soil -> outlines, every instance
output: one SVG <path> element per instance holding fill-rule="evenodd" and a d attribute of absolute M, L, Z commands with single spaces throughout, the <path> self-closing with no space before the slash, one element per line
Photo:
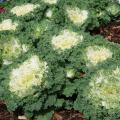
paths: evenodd
<path fill-rule="evenodd" d="M 119 43 L 120 45 L 120 22 L 116 23 L 111 23 L 107 25 L 104 25 L 99 28 L 97 28 L 91 31 L 91 34 L 94 35 L 99 34 L 103 36 L 108 40 L 112 42 Z"/>
<path fill-rule="evenodd" d="M 13 113 L 10 113 L 7 109 L 7 108 L 4 102 L 2 101 L 0 101 L 0 120 L 15 120 L 14 117 Z"/>
<path fill-rule="evenodd" d="M 82 113 L 78 112 L 79 111 L 69 110 L 62 110 L 64 111 L 55 112 L 53 118 L 53 120 L 85 120 Z"/>

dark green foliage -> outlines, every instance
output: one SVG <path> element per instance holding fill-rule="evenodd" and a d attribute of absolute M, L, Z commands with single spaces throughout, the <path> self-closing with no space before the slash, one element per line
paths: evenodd
<path fill-rule="evenodd" d="M 4 100 L 6 102 L 7 106 L 10 111 L 23 110 L 24 114 L 29 118 L 34 117 L 38 120 L 51 120 L 53 112 L 60 109 L 73 109 L 78 110 L 83 113 L 87 120 L 120 120 L 120 106 L 113 108 L 106 109 L 105 106 L 101 105 L 101 102 L 98 98 L 98 102 L 95 97 L 88 97 L 91 90 L 89 85 L 93 78 L 93 76 L 97 76 L 99 70 L 104 70 L 106 76 L 112 75 L 112 69 L 118 68 L 120 69 L 119 60 L 120 62 L 120 45 L 115 43 L 109 42 L 106 39 L 99 35 L 94 36 L 90 35 L 89 30 L 112 21 L 119 21 L 120 15 L 120 6 L 118 2 L 113 0 L 60 0 L 55 4 L 48 4 L 43 1 L 45 0 L 11 0 L 0 5 L 6 7 L 6 13 L 0 15 L 0 25 L 2 21 L 6 19 L 10 19 L 14 22 L 18 23 L 16 30 L 1 30 L 1 25 L 0 28 L 0 100 Z M 32 56 L 37 56 L 41 64 L 42 61 L 47 63 L 47 69 L 45 73 L 44 71 L 43 78 L 41 84 L 34 85 L 29 87 L 26 92 L 27 96 L 20 96 L 10 89 L 10 81 L 15 80 L 11 77 L 12 72 L 21 68 L 26 62 L 32 58 Z M 68 16 L 66 11 L 67 7 L 73 8 L 77 8 L 81 10 L 87 10 L 88 16 L 84 23 L 80 25 L 73 22 Z M 28 4 L 26 3 L 39 4 L 40 6 L 31 12 L 22 16 L 17 16 L 9 11 L 14 7 L 21 5 Z M 29 62 L 25 68 L 24 76 L 21 75 L 19 80 L 23 80 L 23 84 L 14 82 L 15 86 L 14 89 L 20 85 L 20 88 L 22 88 L 24 84 L 26 84 L 24 80 L 28 79 L 28 81 L 32 79 L 32 80 L 40 77 L 35 75 L 35 78 L 30 77 L 29 79 L 26 77 L 29 77 L 29 70 L 33 69 L 33 73 L 35 71 L 34 67 L 30 65 L 36 65 L 33 60 L 33 63 Z M 59 45 L 61 42 L 60 40 L 66 41 L 72 33 L 75 33 L 69 40 L 79 38 L 79 42 L 75 45 L 73 45 L 67 48 L 62 50 L 61 45 L 64 49 L 70 43 Z M 14 46 L 11 42 L 13 39 L 17 40 L 20 45 L 17 49 L 13 50 Z M 56 43 L 60 49 L 56 49 L 52 42 L 52 41 L 56 37 L 60 38 Z M 68 36 L 61 32 L 68 30 L 71 34 Z M 89 50 L 87 51 L 88 47 L 94 48 L 95 46 L 95 50 L 90 50 L 90 54 L 87 56 L 87 52 L 89 53 Z M 21 49 L 25 48 L 21 45 L 27 46 L 27 49 L 24 53 Z M 44 65 L 40 69 L 39 74 L 44 69 Z M 77 36 L 83 36 L 82 42 L 80 42 L 81 39 Z M 10 62 L 9 64 L 5 64 L 5 60 Z M 19 55 L 17 51 L 20 47 Z M 93 54 L 93 58 L 89 59 L 89 56 L 91 57 Z M 16 72 L 16 77 L 20 74 Z M 51 12 L 46 15 L 49 10 Z M 39 65 L 37 63 L 36 69 Z M 113 80 L 113 77 L 109 78 Z M 116 81 L 119 78 L 115 78 Z M 21 95 L 23 91 L 21 89 Z M 118 74 L 120 75 L 120 70 Z M 118 99 L 116 103 L 120 100 Z"/>
<path fill-rule="evenodd" d="M 94 79 L 91 79 L 96 73 L 102 69 L 102 70 L 104 69 L 106 73 L 105 72 L 106 76 L 106 77 L 111 75 L 112 77 L 113 71 L 112 70 L 116 69 L 116 66 L 119 67 L 119 60 L 115 60 L 114 58 L 114 61 L 112 60 L 108 63 L 107 64 L 105 63 L 100 67 L 97 69 L 96 68 L 96 72 L 91 73 L 91 76 L 86 80 L 88 81 L 83 80 L 85 81 L 82 80 L 79 82 L 78 83 L 80 87 L 78 89 L 78 93 L 79 93 L 76 100 L 75 99 L 74 105 L 74 109 L 78 110 L 83 112 L 87 119 L 95 120 L 98 119 L 96 120 L 106 119 L 104 120 L 108 119 L 111 120 L 113 119 L 118 120 L 120 118 L 119 113 L 120 108 L 119 107 L 118 108 L 119 104 L 116 109 L 112 108 L 113 109 L 107 109 L 103 106 L 100 105 L 100 101 L 98 102 L 97 100 L 95 103 L 94 98 L 91 97 L 91 98 L 88 97 L 90 94 L 91 89 L 88 87 L 90 87 L 89 83 Z M 109 79 L 107 80 L 111 80 L 112 78 L 112 82 L 116 83 L 115 82 L 115 79 L 113 78 L 117 76 L 115 76 Z M 110 102 L 113 104 L 111 105 L 116 104 L 117 100 L 116 102 Z M 97 107 L 96 104 L 97 104 L 99 103 L 99 104 Z M 106 87 L 108 88 L 111 86 Z M 100 76 L 95 76 L 98 77 Z M 97 95 L 96 98 L 98 97 Z M 110 72 L 111 70 L 112 72 Z M 117 79 L 119 79 L 118 77 Z M 96 92 L 95 90 L 94 92 Z M 101 100 L 102 102 L 102 99 Z M 109 99 L 108 100 L 109 102 Z"/>

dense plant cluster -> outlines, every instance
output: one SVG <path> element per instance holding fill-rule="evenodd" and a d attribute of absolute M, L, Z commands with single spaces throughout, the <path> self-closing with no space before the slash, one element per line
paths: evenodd
<path fill-rule="evenodd" d="M 25 115 L 29 117 L 35 116 L 39 120 L 50 120 L 54 111 L 61 109 L 72 109 L 81 111 L 87 120 L 120 120 L 120 45 L 115 43 L 109 42 L 99 35 L 93 36 L 90 35 L 89 31 L 96 27 L 100 26 L 100 24 L 107 23 L 111 21 L 120 22 L 120 0 L 48 0 L 11 0 L 1 5 L 6 6 L 6 13 L 0 15 L 0 99 L 5 101 L 9 110 L 11 111 L 20 110 L 24 111 Z"/>

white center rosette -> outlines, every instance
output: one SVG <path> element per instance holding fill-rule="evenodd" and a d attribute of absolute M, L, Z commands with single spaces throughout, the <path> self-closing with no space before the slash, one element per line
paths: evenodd
<path fill-rule="evenodd" d="M 7 19 L 3 20 L 0 24 L 0 31 L 9 30 L 16 30 L 16 28 L 18 25 L 18 23 L 16 22 L 12 22 L 12 20 L 10 19 Z"/>
<path fill-rule="evenodd" d="M 76 25 L 83 25 L 81 24 L 85 23 L 86 19 L 87 21 L 88 15 L 88 11 L 86 10 L 81 10 L 78 8 L 77 7 L 73 8 L 68 7 L 66 10 L 67 12 L 67 14 L 70 20 Z"/>
<path fill-rule="evenodd" d="M 104 47 L 96 46 L 89 46 L 87 49 L 86 55 L 89 62 L 90 61 L 89 65 L 90 64 L 91 64 L 95 66 L 96 65 L 100 62 L 102 62 L 108 59 L 108 58 L 112 58 L 112 52 L 108 49 Z"/>
<path fill-rule="evenodd" d="M 56 4 L 58 0 L 43 0 L 44 3 L 50 4 L 53 5 L 51 4 Z"/>
<path fill-rule="evenodd" d="M 10 91 L 16 94 L 17 96 L 22 97 L 29 95 L 29 93 L 33 91 L 32 89 L 34 89 L 31 87 L 36 86 L 41 85 L 41 84 L 43 81 L 43 77 L 45 72 L 47 72 L 47 63 L 39 59 L 40 58 L 36 55 L 33 56 L 29 59 L 22 63 L 19 67 L 12 70 L 10 76 L 10 80 L 9 87 Z"/>
<path fill-rule="evenodd" d="M 37 5 L 36 5 L 29 3 L 19 6 L 16 6 L 11 9 L 11 13 L 16 14 L 18 16 L 23 16 L 33 11 L 35 11 L 33 10 L 39 7 L 38 3 Z"/>
<path fill-rule="evenodd" d="M 112 72 L 107 71 L 103 70 L 99 71 L 94 77 L 93 76 L 89 84 L 90 90 L 90 92 L 88 96 L 96 106 L 100 105 L 105 107 L 107 109 L 112 109 L 117 108 L 119 107 L 120 99 L 120 68 L 117 67 L 116 69 L 112 70 Z"/>
<path fill-rule="evenodd" d="M 29 48 L 28 47 L 27 45 L 23 44 L 21 44 L 19 40 L 15 38 L 12 38 L 12 39 L 4 43 L 3 44 L 2 56 L 3 58 L 3 64 L 6 65 L 11 64 L 13 59 L 17 58 L 17 56 L 18 58 L 20 54 L 21 55 L 23 53 L 27 52 Z"/>
<path fill-rule="evenodd" d="M 52 39 L 52 44 L 55 50 L 60 50 L 64 51 L 64 50 L 72 48 L 72 47 L 77 45 L 79 43 L 83 41 L 83 36 L 82 35 L 78 35 L 78 33 L 77 33 L 66 29 L 62 31 L 60 35 L 56 36 L 55 35 Z"/>

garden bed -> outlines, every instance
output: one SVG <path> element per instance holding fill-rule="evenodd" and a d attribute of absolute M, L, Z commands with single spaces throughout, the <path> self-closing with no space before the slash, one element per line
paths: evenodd
<path fill-rule="evenodd" d="M 120 43 L 120 23 L 110 23 L 110 24 L 102 26 L 99 28 L 97 28 L 91 31 L 91 34 L 94 35 L 101 35 L 105 37 L 107 41 L 108 40 L 112 42 L 119 43 Z M 72 111 L 68 110 L 61 110 L 63 111 L 55 112 L 53 115 L 53 120 L 85 120 L 85 119 L 82 114 L 82 113 L 76 111 L 70 110 Z M 0 120 L 27 120 L 25 116 L 24 118 L 24 114 L 21 115 L 21 114 L 17 116 L 15 115 L 13 114 L 15 113 L 10 113 L 7 109 L 7 108 L 4 102 L 2 101 L 0 101 Z M 84 73 L 80 73 L 80 76 L 82 77 L 86 74 Z"/>
<path fill-rule="evenodd" d="M 5 0 L 1 0 L 0 3 L 0 56 L 0 99 L 4 101 L 0 101 L 0 120 L 116 120 L 120 119 L 120 107 L 119 105 L 120 101 L 120 80 L 119 82 L 120 74 L 120 1 L 108 0 L 74 0 L 20 0 Z"/>

